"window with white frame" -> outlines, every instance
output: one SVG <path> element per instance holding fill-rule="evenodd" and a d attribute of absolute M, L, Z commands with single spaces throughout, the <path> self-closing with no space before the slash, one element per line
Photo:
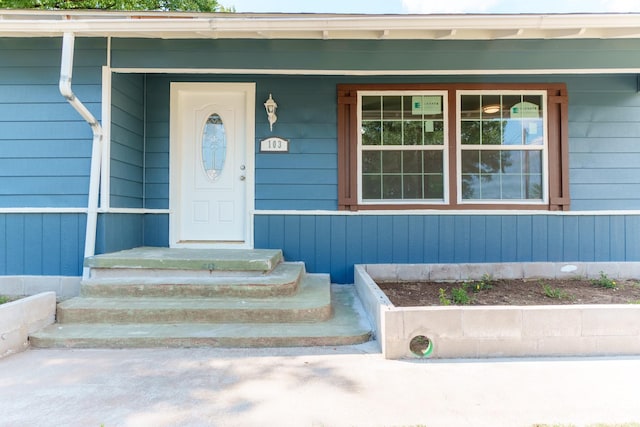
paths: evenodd
<path fill-rule="evenodd" d="M 338 85 L 338 204 L 340 209 L 356 210 L 365 209 L 528 209 L 565 210 L 569 208 L 568 159 L 568 104 L 565 85 L 561 83 L 545 84 L 368 84 Z"/>
<path fill-rule="evenodd" d="M 360 129 L 358 166 L 359 188 L 359 199 L 361 203 L 434 203 L 443 203 L 446 199 L 446 174 L 447 104 L 446 92 L 407 92 L 385 93 L 363 92 L 358 96 L 360 121 Z"/>
<path fill-rule="evenodd" d="M 457 91 L 458 177 L 458 199 L 460 203 L 488 202 L 497 203 L 512 202 L 545 204 L 547 200 L 547 165 L 546 93 L 538 91 Z"/>

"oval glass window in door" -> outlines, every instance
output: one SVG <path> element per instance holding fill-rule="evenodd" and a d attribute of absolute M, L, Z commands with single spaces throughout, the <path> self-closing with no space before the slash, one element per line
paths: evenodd
<path fill-rule="evenodd" d="M 216 112 L 208 117 L 204 127 L 202 138 L 202 161 L 204 170 L 207 176 L 213 181 L 217 180 L 222 173 L 225 163 L 227 147 L 226 133 L 222 119 Z"/>

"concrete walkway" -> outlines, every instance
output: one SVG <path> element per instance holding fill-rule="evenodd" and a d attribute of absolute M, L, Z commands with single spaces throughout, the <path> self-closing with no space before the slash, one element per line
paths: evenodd
<path fill-rule="evenodd" d="M 440 361 L 384 361 L 373 342 L 362 345 L 332 348 L 246 349 L 44 350 L 32 350 L 0 360 L 0 426 L 136 426 L 413 426 L 532 426 L 536 424 L 570 424 L 578 426 L 600 423 L 640 423 L 640 357 L 610 358 L 460 360 Z"/>

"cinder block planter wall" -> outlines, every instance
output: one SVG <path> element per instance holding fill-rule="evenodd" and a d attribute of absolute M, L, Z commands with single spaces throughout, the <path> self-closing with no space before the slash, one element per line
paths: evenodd
<path fill-rule="evenodd" d="M 56 294 L 53 292 L 46 292 L 0 305 L 0 358 L 2 358 L 27 349 L 29 345 L 28 338 L 29 334 L 39 330 L 53 323 L 55 319 L 56 305 Z"/>
<path fill-rule="evenodd" d="M 601 305 L 505 306 L 395 307 L 377 285 L 374 280 L 399 281 L 480 279 L 486 272 L 497 278 L 557 278 L 577 276 L 597 277 L 601 271 L 613 278 L 629 278 L 640 277 L 640 263 L 574 263 L 570 265 L 558 263 L 376 265 L 357 265 L 355 272 L 356 288 L 373 325 L 384 356 L 390 359 L 417 357 L 452 358 L 541 356 L 567 356 L 640 354 L 640 305 L 629 304 Z M 425 337 L 430 345 L 425 355 L 410 350 L 410 342 L 417 337 Z"/>

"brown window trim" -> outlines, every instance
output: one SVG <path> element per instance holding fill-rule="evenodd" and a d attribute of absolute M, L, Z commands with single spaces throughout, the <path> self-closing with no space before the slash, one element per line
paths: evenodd
<path fill-rule="evenodd" d="M 340 210 L 450 210 L 569 210 L 570 204 L 569 190 L 568 137 L 568 99 L 566 85 L 562 83 L 547 83 L 469 84 L 342 84 L 337 86 L 338 105 L 338 206 Z M 545 205 L 531 205 L 522 203 L 506 204 L 458 204 L 457 199 L 457 184 L 456 141 L 456 90 L 542 90 L 547 92 L 548 158 L 549 163 L 548 168 L 549 203 Z M 448 110 L 449 160 L 449 204 L 444 205 L 432 204 L 358 204 L 357 183 L 357 101 L 358 91 L 366 91 L 433 90 L 447 90 L 449 95 Z"/>

